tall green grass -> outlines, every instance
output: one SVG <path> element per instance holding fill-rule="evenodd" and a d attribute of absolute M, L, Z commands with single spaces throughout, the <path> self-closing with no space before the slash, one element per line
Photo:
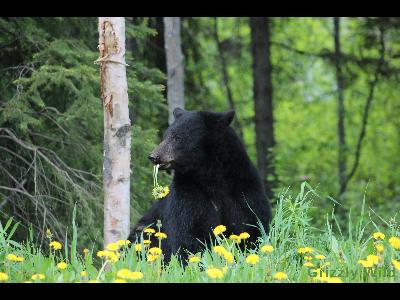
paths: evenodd
<path fill-rule="evenodd" d="M 383 220 L 373 209 L 366 209 L 366 202 L 363 198 L 360 211 L 356 217 L 349 214 L 346 229 L 341 228 L 333 210 L 330 215 L 321 215 L 326 221 L 324 228 L 316 228 L 312 226 L 311 211 L 318 208 L 318 201 L 322 201 L 318 195 L 307 183 L 303 183 L 299 194 L 294 197 L 286 190 L 280 196 L 275 209 L 275 213 L 269 234 L 263 233 L 255 248 L 246 246 L 246 251 L 241 251 L 234 242 L 222 234 L 215 237 L 211 231 L 214 246 L 222 246 L 235 258 L 231 264 L 212 249 L 207 249 L 201 253 L 192 254 L 199 257 L 200 262 L 190 263 L 184 268 L 175 256 L 167 266 L 160 255 L 154 262 L 147 262 L 148 252 L 142 240 L 138 242 L 142 244 L 142 251 L 136 252 L 134 247 L 123 246 L 118 261 L 111 263 L 96 255 L 99 250 L 87 245 L 89 252 L 85 255 L 82 249 L 77 249 L 78 231 L 73 218 L 72 227 L 71 242 L 63 241 L 63 248 L 58 250 L 36 247 L 32 230 L 26 241 L 18 242 L 11 240 L 17 229 L 18 223 L 13 224 L 12 218 L 4 226 L 0 223 L 0 272 L 7 274 L 8 279 L 4 282 L 23 282 L 27 281 L 42 282 L 112 282 L 122 276 L 121 269 L 127 269 L 133 272 L 139 272 L 144 276 L 139 279 L 124 278 L 128 282 L 233 282 L 237 283 L 252 282 L 328 282 L 332 281 L 353 282 L 400 282 L 400 271 L 394 267 L 392 260 L 400 260 L 400 251 L 388 242 L 389 238 L 400 235 L 399 226 L 395 219 Z M 369 255 L 376 255 L 379 260 L 371 267 L 363 267 L 358 261 Z M 12 253 L 25 258 L 23 262 L 15 262 L 7 260 L 7 255 Z M 385 233 L 385 240 L 377 241 L 372 237 L 373 231 Z M 246 263 L 246 258 L 253 254 L 257 255 L 259 260 L 254 264 Z M 260 248 L 264 245 L 271 245 L 274 250 L 269 253 L 263 253 Z M 304 266 L 306 256 L 311 256 L 314 267 Z M 301 254 L 298 250 L 303 247 L 312 248 L 312 253 Z M 42 274 L 46 277 L 41 280 L 31 280 L 32 274 Z M 275 274 L 282 271 L 287 275 L 287 279 L 276 279 Z M 384 247 L 383 253 L 378 253 L 374 246 L 377 242 Z M 210 278 L 209 269 L 214 269 L 220 278 Z M 67 262 L 67 268 L 63 270 L 57 268 L 58 262 Z M 317 254 L 324 255 L 326 259 L 316 259 Z M 74 209 L 73 216 L 77 214 Z"/>

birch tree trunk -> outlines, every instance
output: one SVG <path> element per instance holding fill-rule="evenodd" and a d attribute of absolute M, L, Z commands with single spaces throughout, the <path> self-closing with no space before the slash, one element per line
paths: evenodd
<path fill-rule="evenodd" d="M 164 17 L 164 34 L 166 57 L 168 79 L 167 88 L 167 96 L 169 115 L 168 121 L 170 125 L 174 121 L 173 110 L 178 107 L 184 109 L 184 81 L 183 58 L 181 47 L 181 40 L 180 33 L 181 21 L 180 17 Z"/>
<path fill-rule="evenodd" d="M 105 246 L 120 239 L 126 239 L 129 233 L 130 207 L 130 157 L 131 135 L 131 126 L 129 117 L 125 54 L 125 21 L 123 17 L 99 17 L 99 43 L 100 57 L 96 62 L 100 64 L 101 91 L 101 95 L 104 111 L 104 154 L 103 175 L 104 197 L 104 242 Z"/>
<path fill-rule="evenodd" d="M 253 60 L 253 89 L 254 99 L 255 121 L 257 160 L 257 165 L 264 184 L 267 196 L 271 199 L 273 196 L 273 187 L 275 184 L 275 173 L 273 156 L 271 151 L 275 144 L 272 93 L 272 69 L 270 47 L 270 20 L 265 17 L 250 17 L 249 23 L 251 30 L 251 45 Z"/>

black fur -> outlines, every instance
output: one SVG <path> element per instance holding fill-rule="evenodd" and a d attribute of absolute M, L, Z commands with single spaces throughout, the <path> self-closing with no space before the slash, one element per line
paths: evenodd
<path fill-rule="evenodd" d="M 156 201 L 151 208 L 138 222 L 132 230 L 129 238 L 132 242 L 139 237 L 143 229 L 151 224 L 155 225 L 158 219 L 162 222 L 162 231 L 168 235 L 167 239 L 162 241 L 162 246 L 166 261 L 169 261 L 171 254 L 180 254 L 184 259 L 188 256 L 186 250 L 195 253 L 202 250 L 202 243 L 208 243 L 213 235 L 212 229 L 221 224 L 227 227 L 225 235 L 238 234 L 245 231 L 251 235 L 248 242 L 255 242 L 260 233 L 257 222 L 258 217 L 267 233 L 271 216 L 271 209 L 265 194 L 262 182 L 256 169 L 251 162 L 243 145 L 234 131 L 229 125 L 234 117 L 234 112 L 216 113 L 204 111 L 186 111 L 179 109 L 174 113 L 176 120 L 166 131 L 162 143 L 151 153 L 153 162 L 163 164 L 168 163 L 165 169 L 174 169 L 174 175 L 170 188 L 170 193 L 166 198 Z"/>

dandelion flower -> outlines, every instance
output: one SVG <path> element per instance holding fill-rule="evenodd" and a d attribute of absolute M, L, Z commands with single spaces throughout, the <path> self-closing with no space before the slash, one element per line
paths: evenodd
<path fill-rule="evenodd" d="M 138 280 L 143 278 L 143 273 L 136 271 L 133 272 L 128 269 L 122 269 L 117 272 L 117 277 L 124 279 L 134 280 Z"/>
<path fill-rule="evenodd" d="M 246 257 L 246 263 L 254 265 L 258 263 L 259 261 L 259 256 L 255 254 L 252 254 Z"/>
<path fill-rule="evenodd" d="M 340 279 L 342 278 L 336 277 L 327 277 L 326 282 L 329 283 L 341 283 L 344 282 Z"/>
<path fill-rule="evenodd" d="M 89 280 L 88 283 L 100 283 L 100 281 L 96 280 Z"/>
<path fill-rule="evenodd" d="M 146 245 L 152 244 L 151 243 L 151 241 L 149 240 L 143 240 L 143 244 Z"/>
<path fill-rule="evenodd" d="M 244 233 L 240 233 L 239 237 L 243 240 L 245 240 L 249 238 L 250 236 L 250 234 L 246 232 L 242 232 Z"/>
<path fill-rule="evenodd" d="M 217 278 L 222 278 L 224 275 L 223 271 L 219 269 L 215 268 L 208 268 L 206 272 L 209 277 L 214 279 Z"/>
<path fill-rule="evenodd" d="M 361 259 L 360 261 L 359 259 L 357 263 L 361 265 L 365 268 L 368 268 L 373 266 L 373 262 L 371 261 L 369 261 Z"/>
<path fill-rule="evenodd" d="M 81 277 L 87 277 L 87 271 L 81 271 L 80 273 Z"/>
<path fill-rule="evenodd" d="M 157 255 L 149 254 L 147 257 L 147 262 L 152 262 L 158 259 L 159 256 Z"/>
<path fill-rule="evenodd" d="M 146 228 L 146 230 L 145 228 L 143 232 L 146 233 L 151 234 L 155 233 L 155 230 L 152 228 Z"/>
<path fill-rule="evenodd" d="M 223 256 L 227 251 L 223 246 L 214 246 L 213 249 L 213 251 L 219 255 L 219 256 Z"/>
<path fill-rule="evenodd" d="M 311 253 L 313 252 L 313 248 L 309 247 L 302 247 L 298 249 L 298 253 L 302 254 Z"/>
<path fill-rule="evenodd" d="M 304 259 L 308 261 L 310 261 L 314 258 L 311 256 L 304 256 Z"/>
<path fill-rule="evenodd" d="M 234 257 L 232 253 L 230 252 L 225 252 L 223 255 L 224 259 L 229 263 L 233 263 L 234 261 Z"/>
<path fill-rule="evenodd" d="M 117 243 L 109 243 L 106 247 L 107 250 L 111 251 L 115 251 L 119 250 L 120 247 L 119 246 Z"/>
<path fill-rule="evenodd" d="M 162 254 L 162 250 L 158 247 L 152 247 L 154 248 L 150 248 L 148 251 L 150 254 L 155 255 L 160 255 Z"/>
<path fill-rule="evenodd" d="M 316 255 L 315 258 L 319 260 L 323 260 L 327 258 L 323 255 Z"/>
<path fill-rule="evenodd" d="M 62 244 L 56 241 L 51 241 L 53 242 L 50 242 L 49 246 L 55 250 L 60 250 L 62 248 Z"/>
<path fill-rule="evenodd" d="M 50 238 L 52 237 L 52 233 L 50 229 L 47 229 L 46 231 L 46 235 L 49 239 Z"/>
<path fill-rule="evenodd" d="M 31 278 L 33 280 L 41 280 L 45 279 L 45 275 L 43 274 L 33 274 Z"/>
<path fill-rule="evenodd" d="M 229 236 L 229 239 L 233 241 L 238 244 L 240 244 L 241 240 L 241 238 L 237 235 L 233 234 Z"/>
<path fill-rule="evenodd" d="M 308 261 L 303 264 L 303 265 L 307 267 L 314 267 L 314 264 Z"/>
<path fill-rule="evenodd" d="M 400 238 L 398 237 L 391 237 L 389 240 L 389 242 L 394 249 L 399 250 L 400 248 Z"/>
<path fill-rule="evenodd" d="M 24 257 L 21 257 L 14 254 L 8 254 L 6 257 L 7 260 L 15 262 L 22 262 L 24 261 Z"/>
<path fill-rule="evenodd" d="M 0 272 L 0 281 L 7 281 L 9 277 L 6 273 L 2 272 Z"/>
<path fill-rule="evenodd" d="M 392 258 L 392 263 L 395 268 L 400 271 L 400 261 L 393 259 Z"/>
<path fill-rule="evenodd" d="M 89 249 L 86 248 L 84 249 L 83 250 L 84 255 L 86 255 L 90 252 Z"/>
<path fill-rule="evenodd" d="M 373 234 L 373 238 L 376 240 L 380 240 L 379 239 L 383 240 L 385 238 L 385 234 L 384 234 L 381 232 L 376 232 Z"/>
<path fill-rule="evenodd" d="M 164 239 L 168 238 L 167 237 L 167 234 L 161 232 L 157 232 L 155 235 L 155 237 L 156 237 L 161 240 Z"/>
<path fill-rule="evenodd" d="M 124 278 L 122 279 L 128 278 L 129 274 L 130 276 L 131 271 L 128 269 L 120 269 L 117 273 L 117 277 Z"/>
<path fill-rule="evenodd" d="M 111 282 L 114 283 L 127 283 L 127 281 L 123 279 L 115 279 Z"/>
<path fill-rule="evenodd" d="M 222 225 L 219 225 L 217 226 L 213 229 L 214 236 L 215 234 L 216 236 L 221 234 L 226 231 L 226 226 Z"/>
<path fill-rule="evenodd" d="M 277 272 L 276 274 L 275 272 L 274 278 L 277 280 L 284 280 L 288 278 L 287 274 L 283 272 Z"/>
<path fill-rule="evenodd" d="M 196 256 L 193 256 L 189 258 L 189 263 L 197 263 L 201 261 L 201 259 L 200 258 Z"/>
<path fill-rule="evenodd" d="M 140 252 L 142 248 L 142 245 L 140 244 L 136 244 L 135 243 L 134 248 L 136 252 Z"/>
<path fill-rule="evenodd" d="M 67 267 L 68 266 L 67 263 L 63 262 L 61 262 L 57 264 L 57 268 L 61 270 L 65 270 Z"/>
<path fill-rule="evenodd" d="M 265 245 L 261 247 L 261 252 L 265 253 L 269 253 L 273 252 L 274 249 L 273 246 L 269 245 Z"/>
<path fill-rule="evenodd" d="M 114 243 L 120 247 L 127 245 L 129 245 L 132 243 L 128 240 L 119 240 L 116 242 Z"/>
<path fill-rule="evenodd" d="M 366 259 L 368 261 L 366 262 L 371 262 L 373 264 L 378 264 L 379 262 L 379 256 L 375 255 L 368 255 Z"/>
<path fill-rule="evenodd" d="M 375 246 L 377 253 L 383 253 L 384 251 L 384 246 L 381 244 L 375 244 Z"/>
<path fill-rule="evenodd" d="M 155 199 L 160 199 L 164 198 L 169 194 L 170 190 L 168 186 L 162 187 L 164 186 L 155 186 L 152 191 L 152 195 L 153 195 Z"/>
<path fill-rule="evenodd" d="M 25 281 L 22 283 L 32 283 L 32 281 Z"/>

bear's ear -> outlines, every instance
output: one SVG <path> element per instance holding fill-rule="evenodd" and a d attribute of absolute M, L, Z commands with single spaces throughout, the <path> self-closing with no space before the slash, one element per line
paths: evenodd
<path fill-rule="evenodd" d="M 222 117 L 221 118 L 221 123 L 225 126 L 229 126 L 233 120 L 233 119 L 235 115 L 235 110 L 229 110 L 229 111 L 221 113 Z"/>
<path fill-rule="evenodd" d="M 211 127 L 219 126 L 222 127 L 228 127 L 231 123 L 233 119 L 235 114 L 235 110 L 230 110 L 230 111 L 218 113 L 214 112 L 203 112 L 205 119 L 206 124 Z"/>
<path fill-rule="evenodd" d="M 176 119 L 177 119 L 184 114 L 185 110 L 182 109 L 178 107 L 174 109 L 173 114 L 175 118 Z"/>

